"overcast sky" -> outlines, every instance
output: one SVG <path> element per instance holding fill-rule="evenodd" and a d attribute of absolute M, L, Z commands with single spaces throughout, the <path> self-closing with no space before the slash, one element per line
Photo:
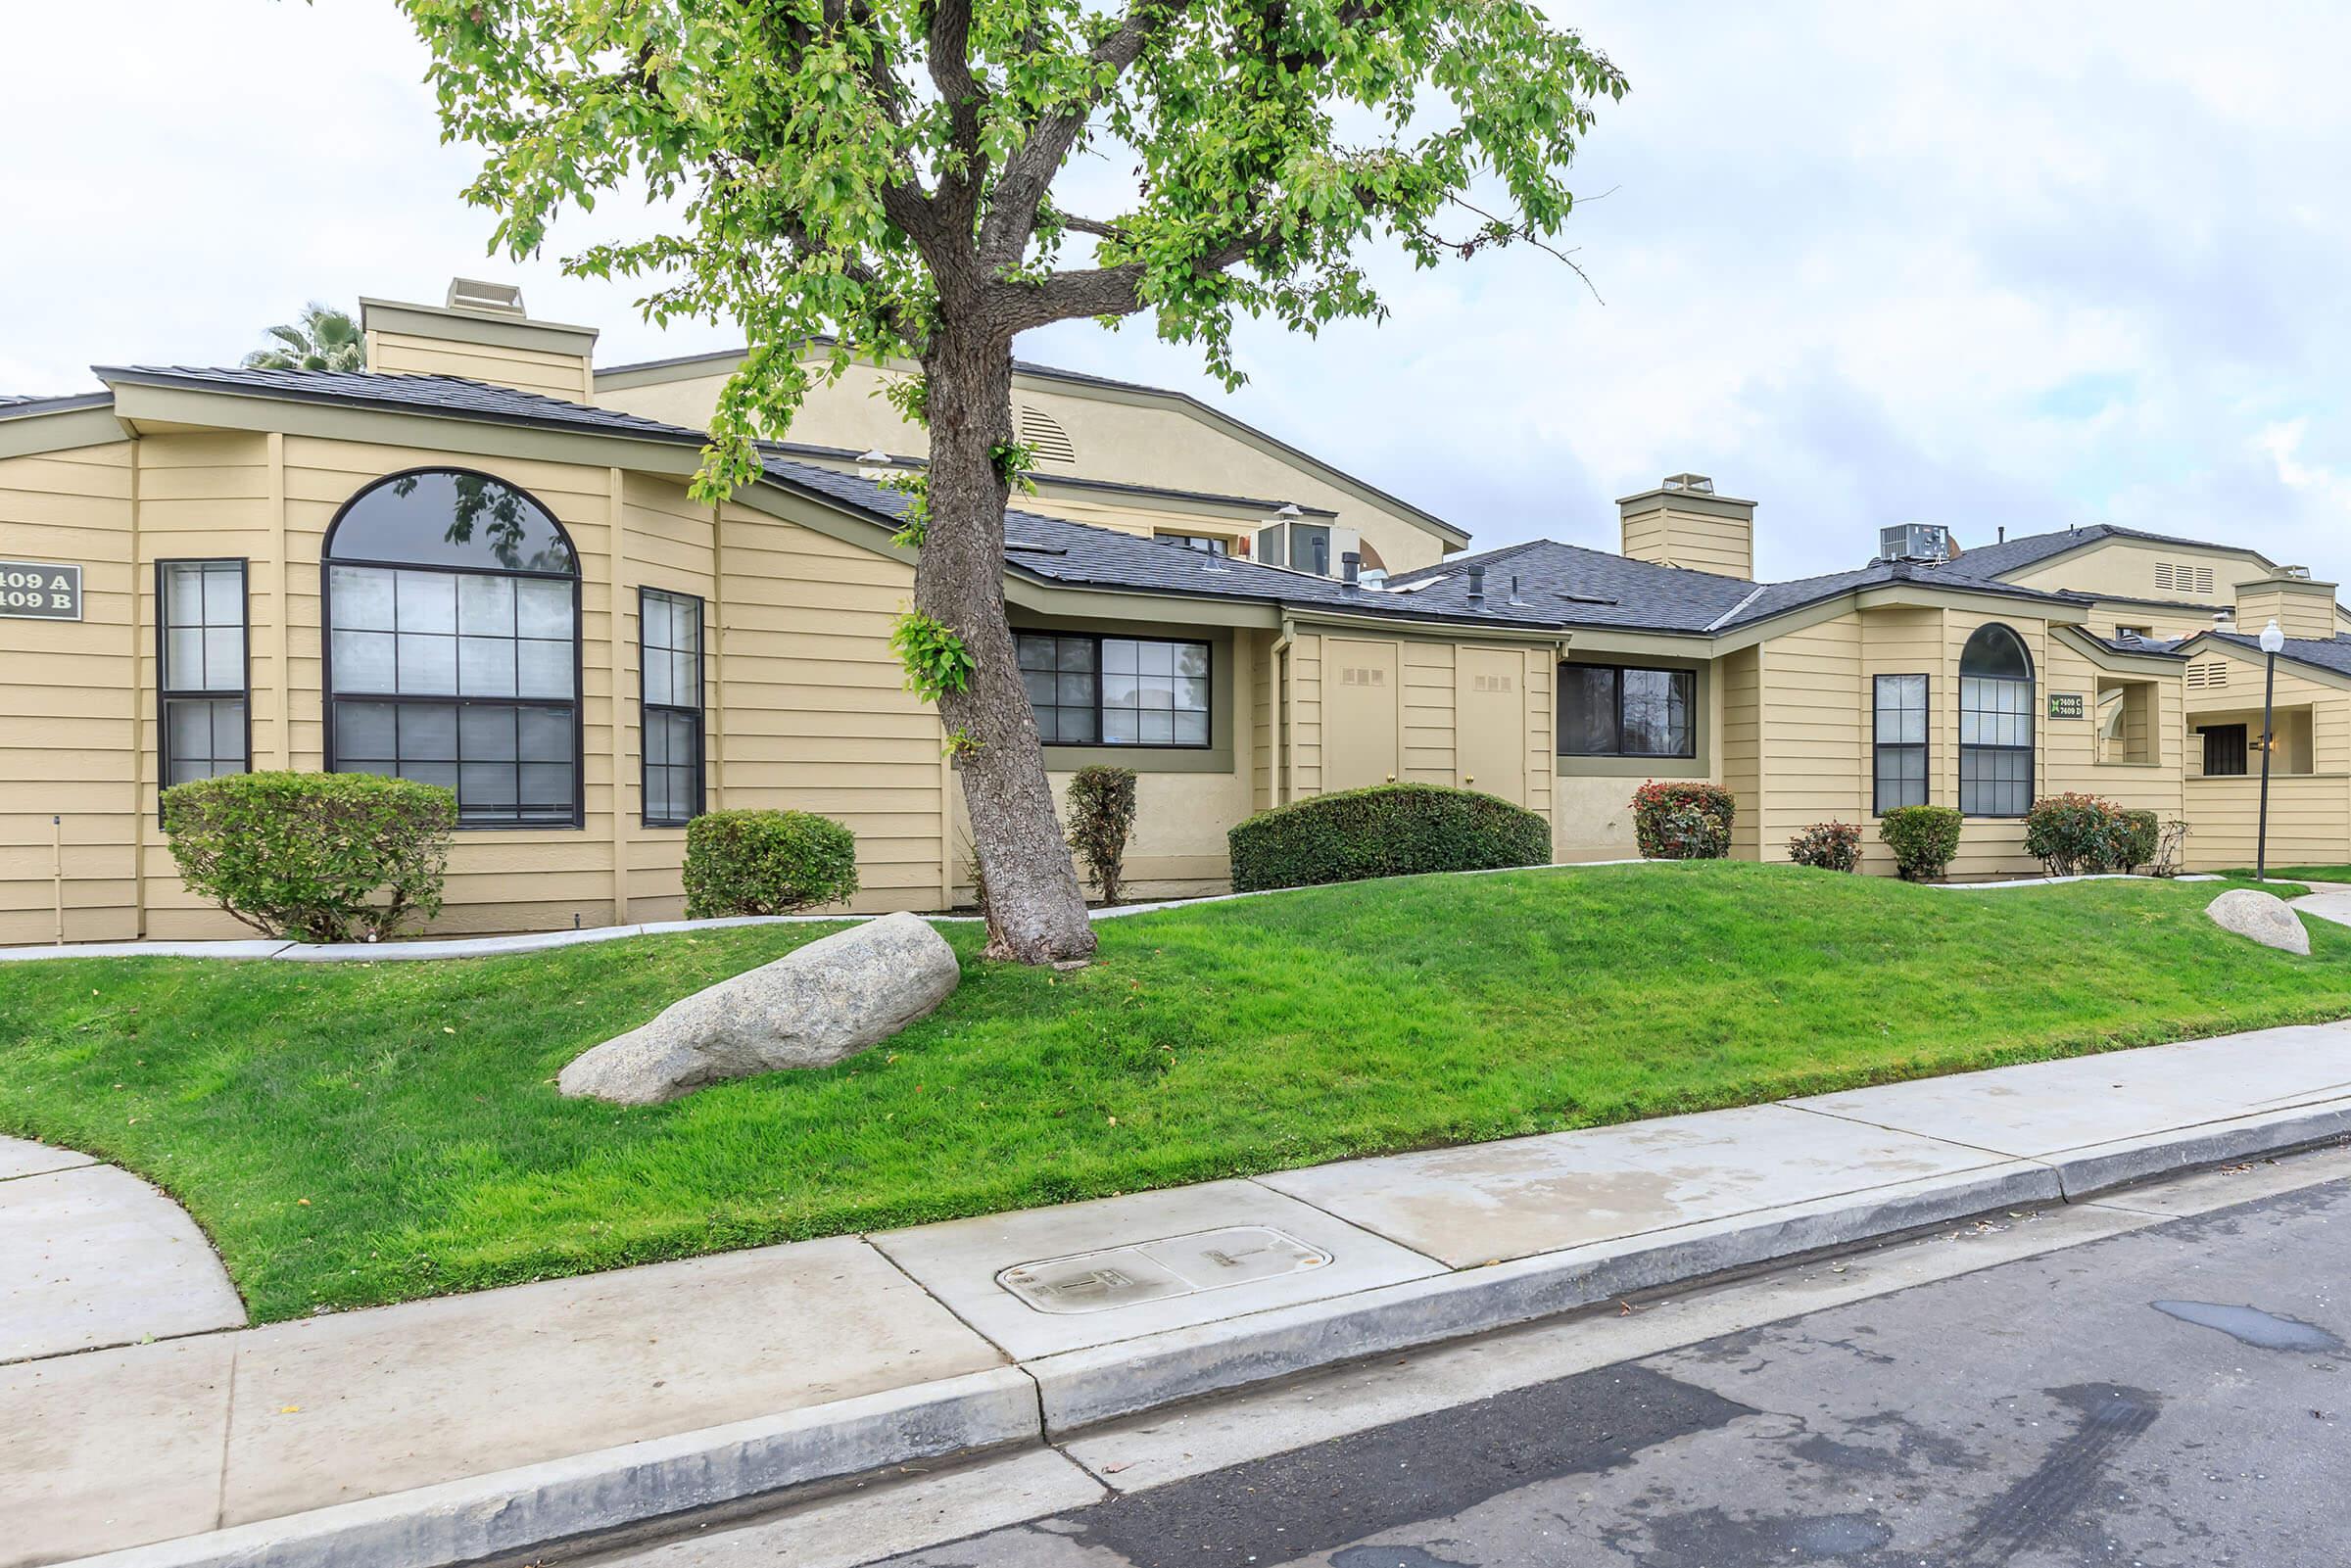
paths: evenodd
<path fill-rule="evenodd" d="M 1547 257 L 1510 255 L 1421 273 L 1382 261 L 1392 319 L 1293 339 L 1269 326 L 1243 333 L 1249 386 L 1228 398 L 1140 322 L 1116 335 L 1071 325 L 1024 338 L 1026 356 L 1189 390 L 1452 520 L 1490 546 L 1545 535 L 1613 548 L 1613 498 L 1691 468 L 1758 502 L 1758 569 L 1779 578 L 1858 564 L 1888 521 L 1942 521 L 1964 542 L 2098 520 L 2248 544 L 2341 581 L 2351 570 L 2351 105 L 2335 67 L 2351 50 L 2351 7 L 1725 5 L 1552 2 L 1632 78 L 1587 142 L 1571 237 L 1601 298 Z M 456 200 L 474 158 L 440 143 L 418 45 L 383 0 L 91 0 L 17 9 L 0 73 L 13 152 L 0 166 L 0 393 L 80 390 L 93 362 L 230 363 L 311 297 L 349 306 L 360 293 L 436 302 L 452 272 L 517 279 L 535 315 L 600 325 L 604 364 L 726 345 L 724 328 L 650 330 L 634 317 L 630 291 L 563 279 L 556 249 L 621 231 L 615 211 L 560 230 L 547 260 L 523 265 L 484 258 L 490 217 Z"/>

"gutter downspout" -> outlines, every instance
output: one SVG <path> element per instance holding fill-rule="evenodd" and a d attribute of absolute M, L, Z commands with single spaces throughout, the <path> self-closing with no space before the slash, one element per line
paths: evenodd
<path fill-rule="evenodd" d="M 1298 633 L 1298 623 L 1281 615 L 1281 633 L 1264 655 L 1275 662 L 1267 678 L 1274 709 L 1270 726 L 1274 736 L 1274 748 L 1265 786 L 1269 806 L 1285 806 L 1292 803 L 1287 782 L 1291 775 L 1291 730 L 1284 721 L 1291 710 L 1291 643 Z"/>

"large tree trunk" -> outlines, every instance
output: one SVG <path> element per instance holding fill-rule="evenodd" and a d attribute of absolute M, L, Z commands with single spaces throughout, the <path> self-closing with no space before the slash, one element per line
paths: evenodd
<path fill-rule="evenodd" d="M 935 336 L 925 356 L 930 433 L 929 524 L 916 580 L 917 608 L 959 633 L 975 663 L 967 689 L 943 694 L 938 706 L 948 735 L 968 737 L 957 758 L 986 891 L 990 956 L 1035 964 L 1083 962 L 1096 945 L 1082 894 L 1055 811 L 1032 711 L 1022 684 L 1001 592 L 1007 481 L 997 472 L 990 450 L 1012 442 L 1010 345 L 985 334 L 946 331 Z"/>

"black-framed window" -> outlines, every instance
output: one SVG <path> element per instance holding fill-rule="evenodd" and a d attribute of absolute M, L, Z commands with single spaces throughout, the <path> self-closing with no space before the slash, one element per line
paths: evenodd
<path fill-rule="evenodd" d="M 159 778 L 163 787 L 196 780 L 250 771 L 250 713 L 248 566 L 244 559 L 160 560 L 156 580 L 159 666 Z"/>
<path fill-rule="evenodd" d="M 1160 542 L 1199 552 L 1220 556 L 1229 555 L 1230 543 L 1223 537 L 1162 531 L 1153 536 Z"/>
<path fill-rule="evenodd" d="M 640 599 L 643 738 L 643 820 L 647 826 L 681 827 L 702 813 L 705 796 L 704 747 L 703 601 L 697 596 L 643 587 Z"/>
<path fill-rule="evenodd" d="M 1959 668 L 1959 810 L 1966 816 L 2020 818 L 2028 814 L 2033 800 L 2035 769 L 2035 683 L 2030 655 L 2021 638 L 2008 627 L 1994 623 L 1978 628 L 1963 648 Z"/>
<path fill-rule="evenodd" d="M 1930 680 L 1925 674 L 1878 676 L 1874 679 L 1874 813 L 1880 815 L 1895 808 L 1929 804 L 1929 760 L 1928 737 Z"/>
<path fill-rule="evenodd" d="M 1696 757 L 1696 673 L 1688 670 L 1562 663 L 1559 668 L 1558 752 L 1562 756 Z"/>
<path fill-rule="evenodd" d="M 1211 644 L 1204 641 L 1123 638 L 1090 634 L 1023 633 L 1016 634 L 1017 659 L 1044 744 L 1094 744 L 1201 750 L 1211 745 Z"/>
<path fill-rule="evenodd" d="M 582 821 L 579 598 L 576 553 L 553 515 L 524 492 L 487 475 L 456 470 L 421 470 L 377 481 L 347 503 L 327 535 L 323 567 L 328 769 L 392 775 L 452 787 L 458 797 L 458 825 L 467 828 L 579 826 Z"/>

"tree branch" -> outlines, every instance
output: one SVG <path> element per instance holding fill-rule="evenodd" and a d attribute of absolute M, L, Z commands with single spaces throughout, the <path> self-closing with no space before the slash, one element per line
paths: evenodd
<path fill-rule="evenodd" d="M 1098 72 L 1095 84 L 1074 104 L 1038 122 L 1004 166 L 980 241 L 982 258 L 992 268 L 1018 264 L 1033 232 L 1038 209 L 1089 117 L 1154 39 L 1185 12 L 1192 0 L 1134 0 L 1117 28 L 1099 41 L 1088 58 Z"/>

